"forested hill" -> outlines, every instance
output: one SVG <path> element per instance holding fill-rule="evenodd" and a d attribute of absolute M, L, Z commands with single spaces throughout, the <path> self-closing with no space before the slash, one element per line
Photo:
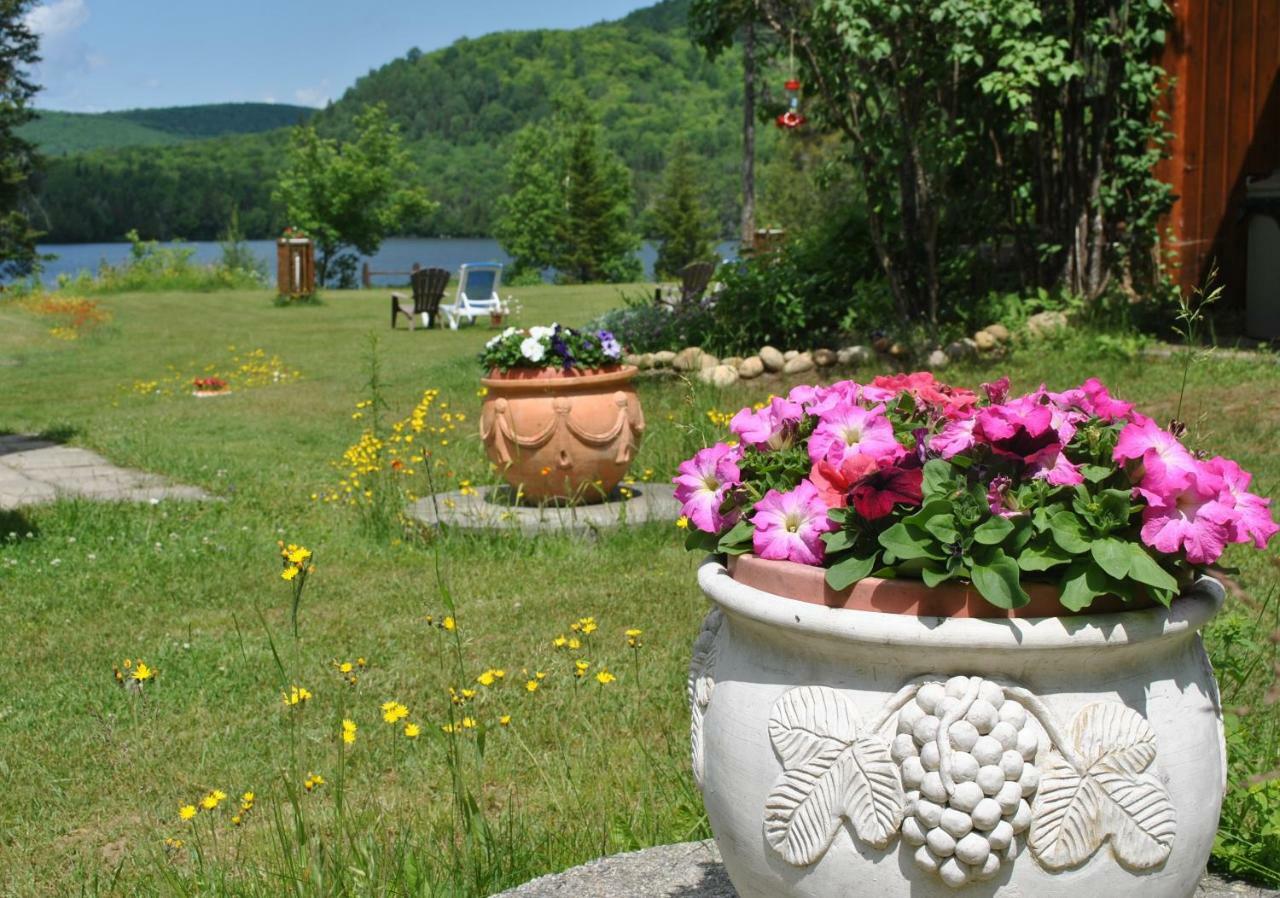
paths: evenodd
<path fill-rule="evenodd" d="M 37 118 L 20 129 L 20 135 L 37 144 L 46 156 L 61 156 L 88 150 L 143 146 L 171 145 L 189 140 L 227 135 L 259 133 L 294 125 L 307 120 L 316 111 L 312 108 L 283 104 L 255 103 L 226 103 L 203 105 L 129 110 L 103 113 L 75 113 L 40 110 Z"/>
<path fill-rule="evenodd" d="M 741 106 L 741 62 L 733 53 L 711 64 L 690 42 L 685 27 L 689 0 L 669 0 L 621 19 L 578 29 L 499 32 L 427 53 L 415 49 L 360 78 L 337 102 L 314 116 L 318 129 L 333 136 L 349 136 L 354 117 L 365 104 L 384 101 L 408 138 L 430 195 L 441 203 L 428 235 L 488 235 L 500 191 L 507 143 L 517 129 L 550 113 L 555 94 L 568 88 L 584 92 L 605 126 L 606 140 L 634 169 L 639 207 L 645 207 L 674 139 L 681 133 L 690 139 L 705 167 L 704 178 L 726 227 L 734 220 Z M 177 145 L 94 151 L 51 161 L 40 198 L 51 241 L 115 240 L 133 226 L 148 238 L 214 238 L 224 226 L 234 203 L 252 236 L 271 236 L 286 224 L 269 199 L 286 140 L 282 131 Z"/>

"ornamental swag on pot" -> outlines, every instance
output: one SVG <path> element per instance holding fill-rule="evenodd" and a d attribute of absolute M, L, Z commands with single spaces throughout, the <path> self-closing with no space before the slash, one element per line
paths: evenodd
<path fill-rule="evenodd" d="M 1264 547 L 1277 530 L 1267 500 L 1249 492 L 1250 476 L 1230 459 L 1191 452 L 1177 437 L 1091 379 L 1073 390 L 1010 396 L 1007 377 L 974 394 L 921 373 L 792 390 L 733 417 L 734 442 L 720 442 L 681 464 L 675 481 L 689 547 L 710 551 L 698 581 L 714 605 L 695 644 L 689 683 L 694 771 L 731 878 L 742 898 L 843 895 L 852 881 L 876 896 L 941 895 L 960 888 L 983 894 L 1191 896 L 1211 850 L 1224 788 L 1225 762 L 1217 689 L 1197 633 L 1222 602 L 1222 587 L 1200 573 L 1232 542 Z"/>
<path fill-rule="evenodd" d="M 555 324 L 523 330 L 509 327 L 488 342 L 480 359 L 488 375 L 481 380 L 486 392 L 480 423 L 486 453 L 520 500 L 594 502 L 607 499 L 627 472 L 644 431 L 644 416 L 632 382 L 637 369 L 619 363 L 624 349 L 609 331 L 581 331 Z"/>

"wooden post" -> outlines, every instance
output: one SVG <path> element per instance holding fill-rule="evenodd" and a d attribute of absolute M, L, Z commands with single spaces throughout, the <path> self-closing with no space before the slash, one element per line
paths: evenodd
<path fill-rule="evenodd" d="M 371 273 L 368 261 L 367 260 L 362 263 L 362 270 L 361 277 L 362 287 L 367 290 L 372 288 Z"/>

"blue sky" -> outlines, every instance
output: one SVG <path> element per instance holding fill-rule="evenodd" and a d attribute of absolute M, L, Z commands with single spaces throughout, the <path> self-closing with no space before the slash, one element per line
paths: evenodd
<path fill-rule="evenodd" d="M 30 12 L 29 21 L 41 35 L 44 60 L 35 71 L 44 89 L 35 101 L 39 108 L 90 112 L 131 108 L 234 101 L 264 101 L 319 106 L 339 96 L 355 79 L 415 46 L 425 51 L 448 45 L 461 36 L 475 37 L 497 30 L 576 27 L 619 17 L 654 0 L 306 0 L 44 0 Z"/>

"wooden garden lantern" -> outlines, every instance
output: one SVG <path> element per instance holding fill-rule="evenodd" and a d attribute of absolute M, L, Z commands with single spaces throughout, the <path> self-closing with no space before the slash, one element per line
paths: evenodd
<path fill-rule="evenodd" d="M 277 241 L 277 259 L 278 267 L 277 282 L 279 295 L 293 298 L 312 295 L 315 291 L 314 246 L 310 239 L 291 229 Z"/>

